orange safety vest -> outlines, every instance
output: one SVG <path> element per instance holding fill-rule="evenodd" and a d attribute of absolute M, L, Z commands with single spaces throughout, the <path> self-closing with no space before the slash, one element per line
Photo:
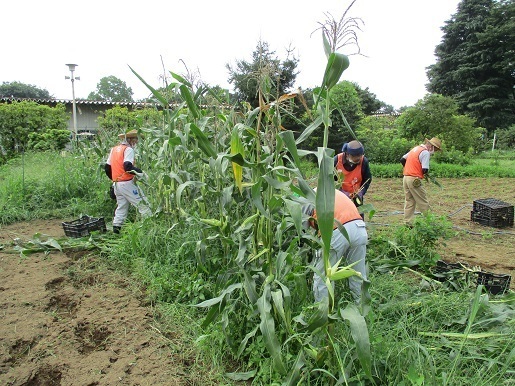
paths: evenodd
<path fill-rule="evenodd" d="M 121 144 L 114 147 L 111 152 L 111 160 L 112 180 L 116 182 L 124 181 L 128 181 L 134 179 L 134 175 L 126 172 L 123 167 L 124 159 L 124 155 L 125 149 L 129 146 Z"/>
<path fill-rule="evenodd" d="M 341 153 L 337 155 L 337 163 L 336 168 L 338 172 L 343 173 L 344 177 L 341 188 L 342 190 L 351 194 L 358 192 L 362 184 L 362 167 L 364 156 L 362 156 L 360 162 L 356 168 L 351 171 L 347 171 L 344 167 L 344 160 L 343 155 L 346 153 Z"/>
<path fill-rule="evenodd" d="M 358 220 L 363 220 L 358 210 L 352 200 L 348 198 L 345 194 L 338 190 L 335 190 L 334 220 L 335 219 L 334 225 L 334 229 L 338 228 L 339 224 L 344 224 L 351 221 Z M 316 218 L 316 209 L 313 214 L 313 218 L 317 219 Z"/>
<path fill-rule="evenodd" d="M 414 177 L 423 178 L 424 177 L 421 163 L 419 158 L 421 151 L 427 150 L 424 146 L 420 145 L 411 150 L 408 154 L 404 168 L 403 172 L 404 176 L 410 176 Z"/>

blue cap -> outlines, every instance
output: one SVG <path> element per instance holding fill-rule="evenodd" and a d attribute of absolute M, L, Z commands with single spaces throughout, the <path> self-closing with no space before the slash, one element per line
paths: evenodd
<path fill-rule="evenodd" d="M 362 144 L 358 141 L 354 140 L 344 145 L 345 150 L 341 150 L 348 154 L 355 156 L 364 154 L 364 148 Z"/>

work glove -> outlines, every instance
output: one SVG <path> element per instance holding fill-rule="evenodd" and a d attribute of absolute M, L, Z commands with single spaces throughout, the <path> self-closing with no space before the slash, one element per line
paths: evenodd
<path fill-rule="evenodd" d="M 357 206 L 361 206 L 363 203 L 363 194 L 362 192 L 358 192 L 357 195 L 356 193 L 352 199 L 355 205 Z"/>
<path fill-rule="evenodd" d="M 148 175 L 144 172 L 138 172 L 134 170 L 130 170 L 129 173 L 134 175 L 140 180 L 147 181 L 148 179 Z"/>

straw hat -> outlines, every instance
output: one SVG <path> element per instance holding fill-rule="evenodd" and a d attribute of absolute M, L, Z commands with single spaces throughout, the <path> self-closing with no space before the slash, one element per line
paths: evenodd
<path fill-rule="evenodd" d="M 434 137 L 430 139 L 430 140 L 426 138 L 425 140 L 435 147 L 439 150 L 441 150 L 441 142 L 438 138 Z"/>
<path fill-rule="evenodd" d="M 134 129 L 129 131 L 128 132 L 119 134 L 118 137 L 121 139 L 128 138 L 126 139 L 132 138 L 136 138 L 138 137 L 138 133 L 137 130 Z"/>

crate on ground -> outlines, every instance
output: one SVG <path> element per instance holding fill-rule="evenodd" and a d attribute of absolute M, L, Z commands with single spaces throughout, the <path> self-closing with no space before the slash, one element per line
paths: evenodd
<path fill-rule="evenodd" d="M 471 212 L 471 221 L 479 223 L 483 225 L 500 228 L 514 225 L 514 206 L 508 203 L 492 198 L 488 198 L 486 199 L 478 199 L 473 202 L 473 209 Z"/>
<path fill-rule="evenodd" d="M 506 274 L 496 274 L 489 272 L 481 271 L 477 273 L 477 285 L 484 285 L 488 292 L 494 295 L 500 294 L 504 294 L 509 289 L 511 280 L 511 276 Z"/>
<path fill-rule="evenodd" d="M 66 236 L 71 237 L 77 238 L 82 237 L 89 236 L 91 231 L 97 231 L 106 232 L 106 227 L 105 223 L 104 218 L 96 218 L 85 215 L 80 218 L 76 220 L 69 222 L 63 222 L 62 225 Z"/>
<path fill-rule="evenodd" d="M 463 262 L 457 262 L 453 263 L 442 260 L 438 260 L 435 266 L 431 267 L 430 271 L 436 280 L 443 282 L 455 279 L 459 277 L 464 278 L 468 278 L 468 274 L 469 272 L 468 268 L 468 264 Z"/>

